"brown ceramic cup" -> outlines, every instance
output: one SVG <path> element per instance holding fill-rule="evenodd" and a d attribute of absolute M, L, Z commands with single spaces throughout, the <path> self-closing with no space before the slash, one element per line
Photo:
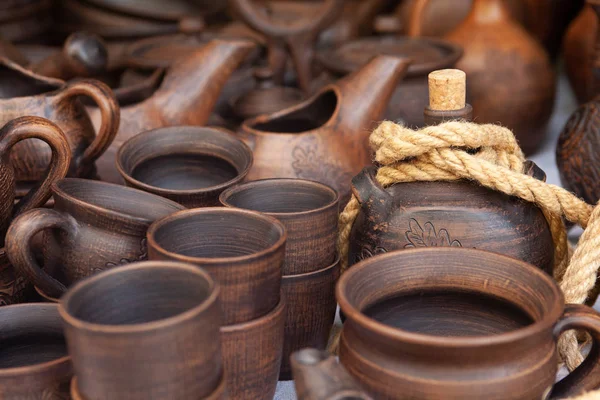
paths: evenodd
<path fill-rule="evenodd" d="M 339 196 L 335 190 L 324 184 L 312 181 L 299 179 L 266 179 L 246 183 L 230 188 L 223 192 L 220 197 L 221 203 L 226 206 L 252 210 L 274 217 L 283 223 L 287 232 L 286 252 L 283 275 L 305 274 L 325 268 L 333 263 L 336 257 L 336 246 L 339 200 Z"/>
<path fill-rule="evenodd" d="M 147 233 L 150 260 L 166 260 L 186 262 L 205 268 L 221 286 L 221 302 L 223 310 L 223 325 L 237 324 L 259 318 L 271 312 L 280 301 L 282 267 L 284 259 L 286 235 L 284 226 L 276 219 L 251 211 L 236 209 L 216 207 L 181 211 L 161 219 L 151 225 Z"/>
<path fill-rule="evenodd" d="M 342 330 L 339 353 L 340 361 L 348 371 L 375 399 L 453 399 L 484 398 L 489 400 L 565 398 L 595 388 L 600 384 L 600 315 L 590 308 L 580 305 L 565 305 L 563 295 L 554 280 L 541 270 L 525 262 L 494 253 L 474 249 L 439 247 L 396 251 L 362 261 L 343 274 L 336 288 L 338 302 L 347 319 Z M 569 329 L 583 329 L 592 335 L 593 346 L 584 363 L 555 385 L 558 362 L 556 343 L 559 336 Z"/>
<path fill-rule="evenodd" d="M 10 226 L 6 246 L 8 257 L 15 268 L 24 275 L 48 298 L 59 298 L 72 283 L 106 269 L 136 261 L 147 260 L 147 249 L 146 232 L 151 223 L 184 207 L 167 199 L 127 187 L 103 182 L 73 178 L 65 178 L 52 186 L 55 203 L 54 209 L 34 209 L 16 218 Z M 32 246 L 32 238 L 44 231 L 43 250 L 43 268 L 37 263 Z"/>
<path fill-rule="evenodd" d="M 250 170 L 253 160 L 252 152 L 246 144 L 231 133 L 224 130 L 191 126 L 179 126 L 156 129 L 141 133 L 127 140 L 120 148 L 117 155 L 117 168 L 127 185 L 171 199 L 190 208 L 219 205 L 218 195 L 224 190 L 242 181 Z"/>
<path fill-rule="evenodd" d="M 22 400 L 69 399 L 69 382 L 73 374 L 71 360 L 68 354 L 62 324 L 56 304 L 20 304 L 0 308 L 0 340 L 2 344 L 0 350 L 0 398 L 4 400 Z"/>
<path fill-rule="evenodd" d="M 192 265 L 170 262 L 140 262 L 95 275 L 74 285 L 61 299 L 59 311 L 64 323 L 67 343 L 77 381 L 76 391 L 87 400 L 203 399 L 218 389 L 223 378 L 220 335 L 221 315 L 219 300 L 219 287 L 207 272 Z"/>

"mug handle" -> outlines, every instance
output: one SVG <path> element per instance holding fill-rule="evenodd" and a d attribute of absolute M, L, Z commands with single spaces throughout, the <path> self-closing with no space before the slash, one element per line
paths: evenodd
<path fill-rule="evenodd" d="M 120 122 L 120 109 L 113 91 L 105 84 L 97 80 L 85 79 L 75 81 L 69 82 L 65 87 L 59 97 L 59 101 L 73 96 L 80 95 L 90 97 L 97 105 L 100 111 L 101 119 L 101 126 L 93 141 L 85 150 L 79 163 L 84 164 L 92 163 L 106 151 L 113 141 L 117 134 Z"/>
<path fill-rule="evenodd" d="M 54 182 L 65 177 L 69 169 L 71 158 L 71 153 L 69 144 L 62 130 L 55 124 L 41 117 L 26 116 L 14 119 L 7 123 L 0 131 L 0 155 L 6 155 L 14 145 L 23 140 L 34 138 L 40 139 L 50 146 L 52 153 L 52 157 L 44 178 L 40 181 L 17 203 L 13 209 L 13 217 L 26 211 L 43 205 L 51 197 L 51 187 Z"/>
<path fill-rule="evenodd" d="M 74 218 L 70 216 L 51 209 L 43 208 L 39 208 L 30 211 L 19 216 L 13 221 L 8 230 L 5 242 L 6 252 L 11 264 L 24 276 L 47 295 L 58 299 L 67 289 L 64 284 L 54 278 L 41 268 L 37 261 L 31 246 L 31 240 L 38 233 L 44 230 L 52 228 L 58 228 L 70 234 L 77 232 L 77 224 Z"/>
<path fill-rule="evenodd" d="M 563 398 L 579 394 L 597 388 L 600 384 L 600 314 L 589 307 L 577 304 L 567 304 L 564 313 L 554 328 L 554 336 L 557 341 L 559 337 L 563 332 L 572 329 L 579 329 L 587 331 L 592 336 L 592 347 L 590 352 L 581 365 L 560 381 L 555 384 L 551 394 L 550 399 L 556 399 Z"/>

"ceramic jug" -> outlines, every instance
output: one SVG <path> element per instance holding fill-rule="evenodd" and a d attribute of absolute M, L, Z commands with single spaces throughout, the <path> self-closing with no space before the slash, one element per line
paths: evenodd
<path fill-rule="evenodd" d="M 580 104 L 590 100 L 596 95 L 596 89 L 593 84 L 592 66 L 594 51 L 594 45 L 596 41 L 596 32 L 598 25 L 598 19 L 591 6 L 586 5 L 577 17 L 573 20 L 566 33 L 563 43 L 563 53 L 566 73 L 569 79 L 570 84 Z"/>
<path fill-rule="evenodd" d="M 409 60 L 388 56 L 378 56 L 358 71 L 332 84 L 326 86 L 309 99 L 297 105 L 270 115 L 262 115 L 244 122 L 239 129 L 240 136 L 249 144 L 254 154 L 254 164 L 247 177 L 248 180 L 279 177 L 300 178 L 319 181 L 336 189 L 342 198 L 347 198 L 350 178 L 363 166 L 371 163 L 371 156 L 368 150 L 368 137 L 371 129 L 383 113 L 398 81 L 405 75 L 409 64 Z"/>
<path fill-rule="evenodd" d="M 121 108 L 121 123 L 115 140 L 98 162 L 100 176 L 102 180 L 117 183 L 122 182 L 115 166 L 116 152 L 126 140 L 141 132 L 166 126 L 183 125 L 204 125 L 208 120 L 222 88 L 230 76 L 255 46 L 250 40 L 213 40 L 208 44 L 171 66 L 158 89 L 148 98 Z M 89 109 L 90 113 L 95 125 L 100 125 L 101 114 L 99 109 Z"/>

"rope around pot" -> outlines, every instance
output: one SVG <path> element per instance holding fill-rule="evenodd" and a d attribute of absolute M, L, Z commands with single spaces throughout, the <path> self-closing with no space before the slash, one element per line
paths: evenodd
<path fill-rule="evenodd" d="M 550 226 L 555 247 L 554 277 L 565 295 L 565 302 L 583 304 L 595 290 L 597 273 L 600 266 L 600 207 L 595 208 L 561 187 L 543 182 L 523 173 L 524 156 L 513 134 L 509 129 L 496 125 L 454 121 L 417 130 L 413 130 L 386 120 L 370 135 L 370 144 L 375 153 L 375 161 L 380 164 L 376 177 L 377 181 L 385 187 L 401 182 L 471 180 L 491 189 L 514 196 L 535 204 L 542 210 Z M 358 200 L 353 196 L 339 217 L 338 249 L 342 262 L 342 272 L 346 271 L 348 264 L 349 236 L 360 207 Z M 559 353 L 571 371 L 583 361 L 574 331 L 570 331 L 561 336 L 558 347 Z M 569 263 L 569 249 L 563 217 L 585 229 Z M 333 347 L 337 348 L 337 340 L 333 340 Z"/>

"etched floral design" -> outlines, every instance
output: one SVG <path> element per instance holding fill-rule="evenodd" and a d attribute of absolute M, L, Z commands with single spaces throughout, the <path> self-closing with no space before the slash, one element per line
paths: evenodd
<path fill-rule="evenodd" d="M 146 260 L 148 256 L 147 239 L 143 238 L 140 244 L 140 255 L 137 257 L 132 259 L 122 258 L 116 263 L 111 262 L 107 262 L 105 265 L 106 268 L 110 268 L 122 265 L 125 265 L 133 262 Z M 97 267 L 93 268 L 94 272 L 100 272 L 106 269 L 104 268 Z"/>
<path fill-rule="evenodd" d="M 342 165 L 332 162 L 332 157 L 322 153 L 320 149 L 318 138 L 310 138 L 296 145 L 292 150 L 292 165 L 294 172 L 298 178 L 318 180 L 335 187 L 347 185 L 352 177 L 352 173 L 346 170 Z"/>
<path fill-rule="evenodd" d="M 355 262 L 359 262 L 359 261 L 367 259 L 377 255 L 387 253 L 387 251 L 384 247 L 376 246 L 372 248 L 366 246 L 362 248 L 360 253 L 356 255 L 356 257 Z"/>
<path fill-rule="evenodd" d="M 404 248 L 435 247 L 462 247 L 462 244 L 457 240 L 451 240 L 449 233 L 446 229 L 440 229 L 438 232 L 432 222 L 426 222 L 422 228 L 416 219 L 411 218 L 409 222 L 409 230 L 404 234 L 409 244 L 404 245 Z"/>

